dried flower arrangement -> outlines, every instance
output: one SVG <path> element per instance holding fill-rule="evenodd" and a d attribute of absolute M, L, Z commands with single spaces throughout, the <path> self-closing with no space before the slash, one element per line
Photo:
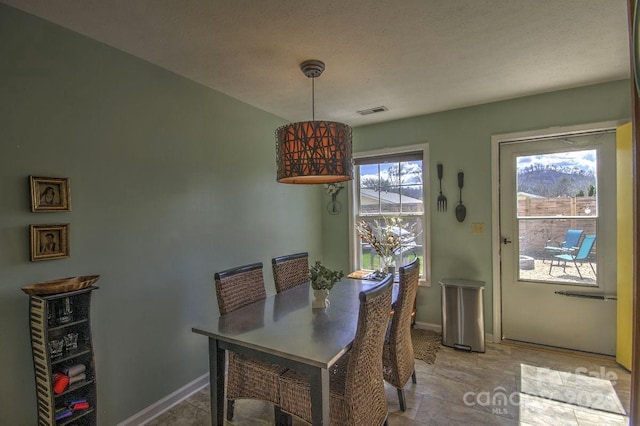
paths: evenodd
<path fill-rule="evenodd" d="M 398 232 L 396 233 L 393 232 L 394 228 L 399 231 L 402 219 L 398 218 L 389 218 L 385 217 L 383 224 L 374 219 L 374 226 L 363 220 L 356 223 L 356 229 L 360 237 L 365 243 L 370 244 L 380 257 L 384 259 L 388 259 L 392 257 L 399 248 L 401 244 L 401 239 Z"/>
<path fill-rule="evenodd" d="M 340 190 L 344 188 L 343 184 L 337 183 L 333 183 L 329 184 L 325 184 L 325 188 L 326 188 L 328 194 L 333 198 L 335 198 L 340 191 Z"/>

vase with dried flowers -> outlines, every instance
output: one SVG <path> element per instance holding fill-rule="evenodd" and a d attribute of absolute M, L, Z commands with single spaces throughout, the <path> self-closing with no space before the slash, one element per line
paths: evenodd
<path fill-rule="evenodd" d="M 362 220 L 356 223 L 356 229 L 361 239 L 372 247 L 376 252 L 380 258 L 379 266 L 377 272 L 379 276 L 384 276 L 389 272 L 394 273 L 394 256 L 399 249 L 402 241 L 400 235 L 402 218 L 384 217 L 384 223 L 374 219 L 372 224 Z"/>
<path fill-rule="evenodd" d="M 341 204 L 337 200 L 337 196 L 341 189 L 345 188 L 342 184 L 338 183 L 332 183 L 330 184 L 325 184 L 325 188 L 327 192 L 331 197 L 331 201 L 327 205 L 327 211 L 333 215 L 338 214 L 341 210 Z"/>
<path fill-rule="evenodd" d="M 342 184 L 338 183 L 332 183 L 330 184 L 325 184 L 325 188 L 327 192 L 332 198 L 334 200 L 341 189 L 345 188 Z"/>
<path fill-rule="evenodd" d="M 314 290 L 314 300 L 312 303 L 312 308 L 324 308 L 329 305 L 328 296 L 329 292 L 333 287 L 344 275 L 343 271 L 332 270 L 321 264 L 321 261 L 316 261 L 314 265 L 309 268 L 309 277 L 312 289 Z"/>

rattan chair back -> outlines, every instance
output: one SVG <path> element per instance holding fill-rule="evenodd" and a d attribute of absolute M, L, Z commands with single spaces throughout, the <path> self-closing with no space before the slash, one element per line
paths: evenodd
<path fill-rule="evenodd" d="M 420 267 L 418 258 L 407 265 L 399 268 L 399 291 L 387 338 L 385 342 L 383 354 L 383 363 L 384 379 L 398 389 L 401 408 L 404 412 L 404 395 L 400 393 L 404 386 L 415 372 L 415 364 L 413 346 L 411 338 L 411 317 L 418 286 Z"/>
<path fill-rule="evenodd" d="M 234 403 L 235 399 L 247 398 L 268 401 L 274 404 L 274 420 L 277 424 L 280 420 L 278 381 L 280 375 L 285 372 L 286 368 L 260 360 L 239 355 L 233 352 L 228 352 L 228 365 L 226 379 L 227 420 L 231 421 L 234 413 Z M 249 304 L 266 298 L 262 262 L 229 269 L 215 274 L 215 285 L 220 314 L 224 315 Z"/>
<path fill-rule="evenodd" d="M 360 293 L 360 307 L 356 334 L 351 349 L 345 377 L 345 397 L 358 412 L 353 414 L 354 424 L 382 424 L 375 419 L 386 419 L 387 411 L 387 403 L 383 383 L 382 363 L 381 363 L 383 347 L 391 303 L 392 275 L 388 275 L 381 284 L 367 292 Z"/>
<path fill-rule="evenodd" d="M 335 425 L 380 425 L 386 422 L 388 412 L 382 372 L 382 350 L 391 302 L 392 276 L 388 275 L 379 285 L 365 292 L 360 293 L 360 306 L 356 333 L 351 349 L 330 368 L 330 424 Z M 284 412 L 293 414 L 311 423 L 311 396 L 309 378 L 303 374 L 290 370 L 280 377 L 280 406 Z"/>
<path fill-rule="evenodd" d="M 278 293 L 308 282 L 309 267 L 308 256 L 308 252 L 303 252 L 277 257 L 272 259 L 272 265 L 275 288 Z"/>
<path fill-rule="evenodd" d="M 229 269 L 214 274 L 217 299 L 220 313 L 222 315 L 235 310 L 259 300 L 266 299 L 266 293 L 263 274 L 263 263 L 253 263 L 255 264 L 246 265 Z"/>

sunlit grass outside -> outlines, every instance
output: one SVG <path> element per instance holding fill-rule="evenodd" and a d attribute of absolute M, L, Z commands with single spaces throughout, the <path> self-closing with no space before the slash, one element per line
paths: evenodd
<path fill-rule="evenodd" d="M 374 253 L 373 255 L 369 252 L 363 252 L 362 255 L 362 259 L 361 268 L 369 270 L 377 270 L 380 265 L 380 257 Z M 410 255 L 403 258 L 403 263 L 399 265 L 396 257 L 396 267 L 399 267 L 409 263 L 417 257 L 413 254 L 408 254 Z M 424 265 L 424 257 L 421 255 L 416 256 L 420 259 L 420 265 Z"/>

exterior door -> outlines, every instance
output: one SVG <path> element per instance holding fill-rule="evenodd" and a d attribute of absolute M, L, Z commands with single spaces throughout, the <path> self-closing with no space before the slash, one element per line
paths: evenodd
<path fill-rule="evenodd" d="M 617 128 L 617 152 L 616 156 L 617 170 L 617 290 L 618 294 L 617 307 L 617 330 L 616 361 L 627 369 L 632 371 L 633 315 L 633 257 L 634 253 L 633 240 L 634 221 L 633 202 L 633 163 L 632 122 Z"/>
<path fill-rule="evenodd" d="M 616 226 L 615 131 L 563 135 L 535 140 L 502 143 L 499 150 L 500 160 L 501 303 L 502 338 L 609 355 L 615 354 L 616 336 Z"/>

